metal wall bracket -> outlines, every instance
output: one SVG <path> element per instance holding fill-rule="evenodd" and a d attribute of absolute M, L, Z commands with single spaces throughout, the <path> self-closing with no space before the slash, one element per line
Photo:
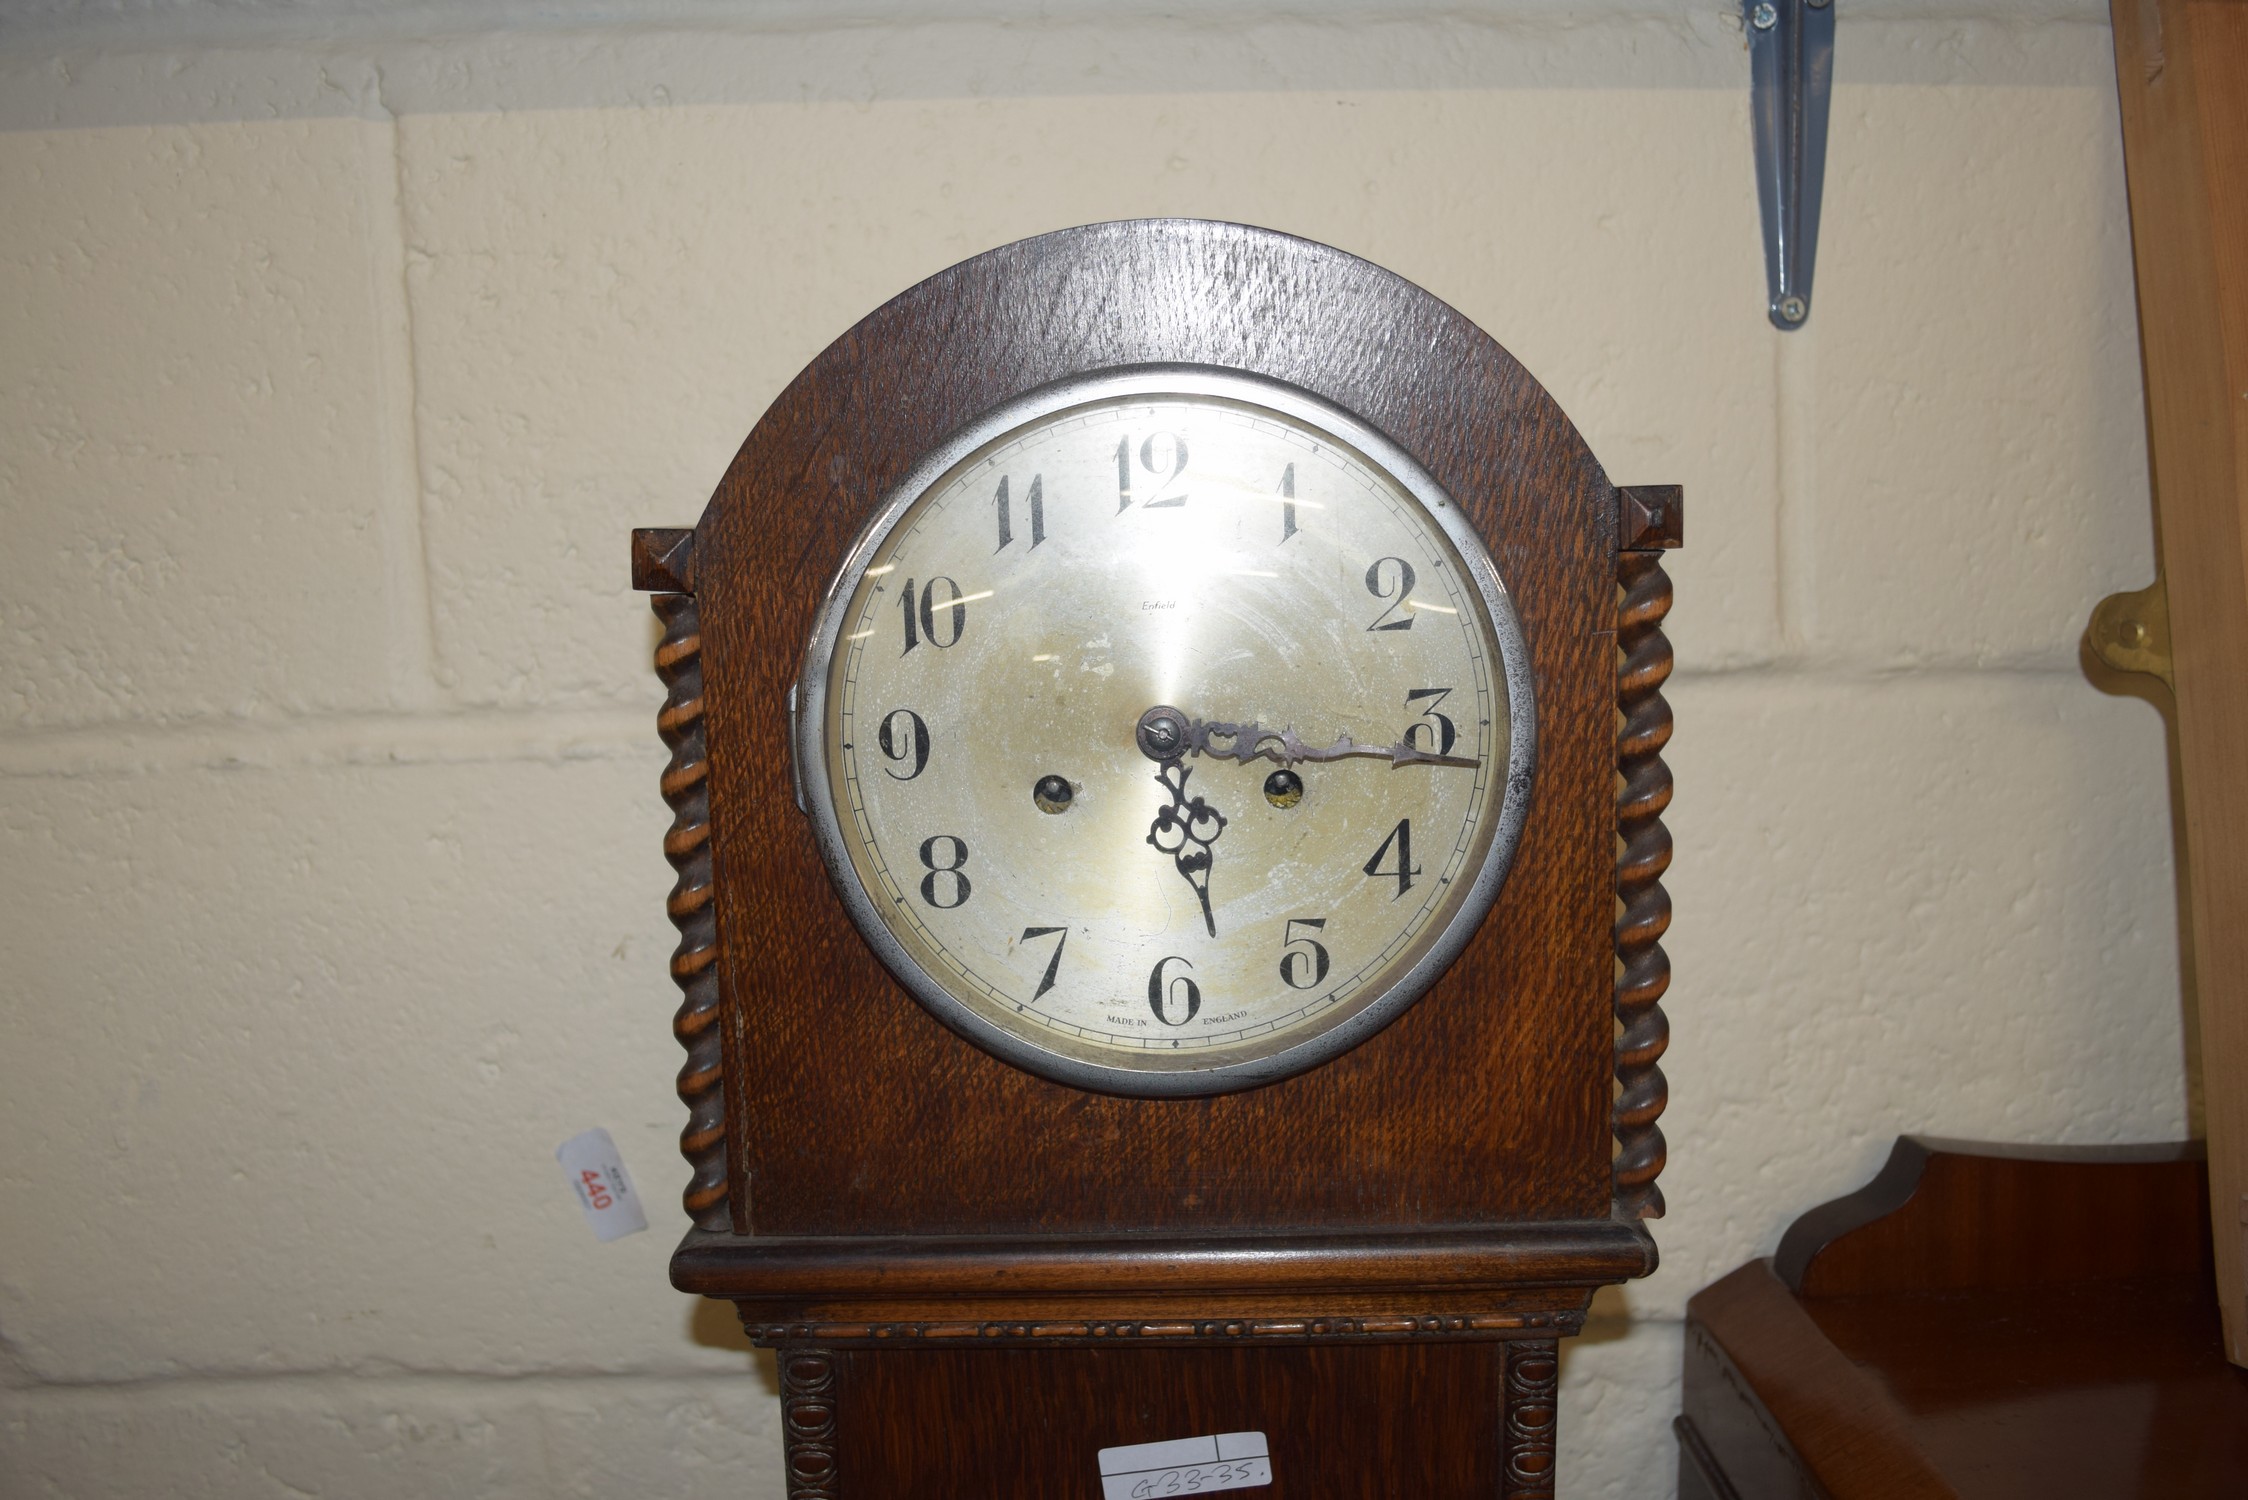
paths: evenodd
<path fill-rule="evenodd" d="M 1834 0 L 1741 0 L 1752 69 L 1751 113 L 1771 322 L 1783 331 L 1799 328 L 1808 318 L 1823 185 L 1833 64 Z"/>
<path fill-rule="evenodd" d="M 2109 595 L 2096 605 L 2087 628 L 2087 639 L 2096 657 L 2113 671 L 2141 673 L 2158 679 L 2175 690 L 2170 624 L 2165 580 L 2158 575 L 2154 583 L 2140 590 Z"/>

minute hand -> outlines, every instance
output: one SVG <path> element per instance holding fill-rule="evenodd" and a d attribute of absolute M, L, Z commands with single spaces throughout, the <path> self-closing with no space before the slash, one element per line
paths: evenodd
<path fill-rule="evenodd" d="M 1191 723 L 1187 737 L 1195 753 L 1246 763 L 1261 756 L 1284 766 L 1304 762 L 1331 762 L 1353 757 L 1387 759 L 1395 768 L 1415 763 L 1477 769 L 1481 760 L 1421 750 L 1406 737 L 1389 746 L 1362 744 L 1343 731 L 1330 746 L 1307 746 L 1292 729 L 1265 731 L 1257 724 L 1198 720 Z"/>

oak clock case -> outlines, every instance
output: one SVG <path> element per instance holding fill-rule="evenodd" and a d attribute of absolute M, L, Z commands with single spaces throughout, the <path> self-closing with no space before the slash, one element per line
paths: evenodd
<path fill-rule="evenodd" d="M 1497 894 L 1531 794 L 1536 722 L 1525 647 L 1497 567 L 1457 507 L 1407 453 L 1345 413 L 1271 381 L 1183 367 L 1090 376 L 1031 393 L 940 444 L 882 506 L 829 588 L 800 675 L 792 749 L 801 795 L 840 899 L 889 970 L 950 1027 L 1004 1059 L 1066 1084 L 1156 1098 L 1252 1087 L 1323 1062 L 1382 1027 L 1442 973 Z"/>
<path fill-rule="evenodd" d="M 1550 396 L 1495 341 L 1429 293 L 1344 252 L 1238 224 L 1139 220 L 1046 234 L 973 257 L 904 292 L 835 340 L 758 419 L 694 528 L 634 533 L 634 584 L 656 594 L 679 988 L 691 1230 L 671 1261 L 675 1286 L 733 1302 L 752 1338 L 778 1350 L 791 1495 L 1099 1495 L 1098 1448 L 1245 1430 L 1268 1434 L 1275 1495 L 1550 1495 L 1557 1349 L 1599 1286 L 1652 1271 L 1661 1196 L 1668 778 L 1664 550 L 1680 540 L 1678 490 L 1614 485 Z"/>

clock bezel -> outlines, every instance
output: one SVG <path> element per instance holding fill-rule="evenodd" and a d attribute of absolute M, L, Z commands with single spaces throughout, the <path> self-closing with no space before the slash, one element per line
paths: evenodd
<path fill-rule="evenodd" d="M 1100 1093 L 1150 1099 L 1206 1097 L 1256 1088 L 1306 1071 L 1346 1053 L 1383 1030 L 1426 994 L 1471 942 L 1504 886 L 1527 819 L 1537 763 L 1537 712 L 1529 649 L 1506 582 L 1469 513 L 1411 453 L 1365 419 L 1331 401 L 1269 376 L 1218 366 L 1166 363 L 1083 372 L 1026 391 L 985 411 L 928 450 L 883 497 L 849 546 L 824 592 L 791 695 L 789 738 L 792 781 L 832 886 L 861 937 L 889 973 L 941 1023 L 995 1057 L 1039 1077 Z M 1273 1053 L 1218 1065 L 1174 1067 L 1110 1065 L 1052 1050 L 985 1017 L 922 965 L 894 932 L 857 874 L 838 812 L 823 742 L 834 656 L 858 581 L 904 516 L 929 492 L 991 445 L 1030 424 L 1083 405 L 1141 396 L 1219 399 L 1257 406 L 1324 432 L 1388 474 L 1420 507 L 1457 554 L 1481 599 L 1498 648 L 1509 719 L 1508 763 L 1489 845 L 1479 866 L 1394 980 L 1339 1021 Z"/>

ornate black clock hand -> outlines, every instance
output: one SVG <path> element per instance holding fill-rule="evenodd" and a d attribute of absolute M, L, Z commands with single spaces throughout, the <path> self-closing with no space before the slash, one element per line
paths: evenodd
<path fill-rule="evenodd" d="M 1190 772 L 1175 758 L 1164 763 L 1156 778 L 1170 793 L 1171 803 L 1159 809 L 1146 842 L 1173 857 L 1175 867 L 1198 896 L 1209 935 L 1216 936 L 1209 892 L 1213 845 L 1228 821 L 1200 796 L 1185 797 L 1185 784 Z"/>
<path fill-rule="evenodd" d="M 1178 710 L 1159 706 L 1142 715 L 1134 737 L 1143 753 L 1160 763 L 1156 780 L 1169 792 L 1170 802 L 1158 810 L 1146 841 L 1160 851 L 1172 855 L 1176 869 L 1198 896 L 1209 936 L 1216 937 L 1209 890 L 1213 846 L 1228 821 L 1199 795 L 1189 798 L 1185 791 L 1190 772 L 1182 762 L 1188 743 L 1186 718 Z"/>
<path fill-rule="evenodd" d="M 1421 764 L 1474 768 L 1482 764 L 1478 759 L 1420 750 L 1408 737 L 1388 746 L 1361 744 L 1342 731 L 1332 745 L 1308 746 L 1291 728 L 1271 732 L 1254 723 L 1241 724 L 1218 721 L 1194 721 L 1186 735 L 1196 753 L 1243 762 L 1265 757 L 1284 767 L 1298 762 L 1329 762 L 1355 757 L 1388 759 L 1394 767 Z"/>
<path fill-rule="evenodd" d="M 1355 757 L 1388 759 L 1395 768 L 1417 763 L 1476 769 L 1481 763 L 1478 759 L 1421 750 L 1407 737 L 1387 746 L 1358 743 L 1345 731 L 1330 746 L 1309 746 L 1291 729 L 1269 731 L 1254 723 L 1190 720 L 1179 710 L 1165 706 L 1149 710 L 1141 719 L 1137 738 L 1142 752 L 1159 761 L 1181 758 L 1190 753 L 1243 763 L 1265 757 L 1284 767 L 1301 762 L 1329 762 Z"/>

